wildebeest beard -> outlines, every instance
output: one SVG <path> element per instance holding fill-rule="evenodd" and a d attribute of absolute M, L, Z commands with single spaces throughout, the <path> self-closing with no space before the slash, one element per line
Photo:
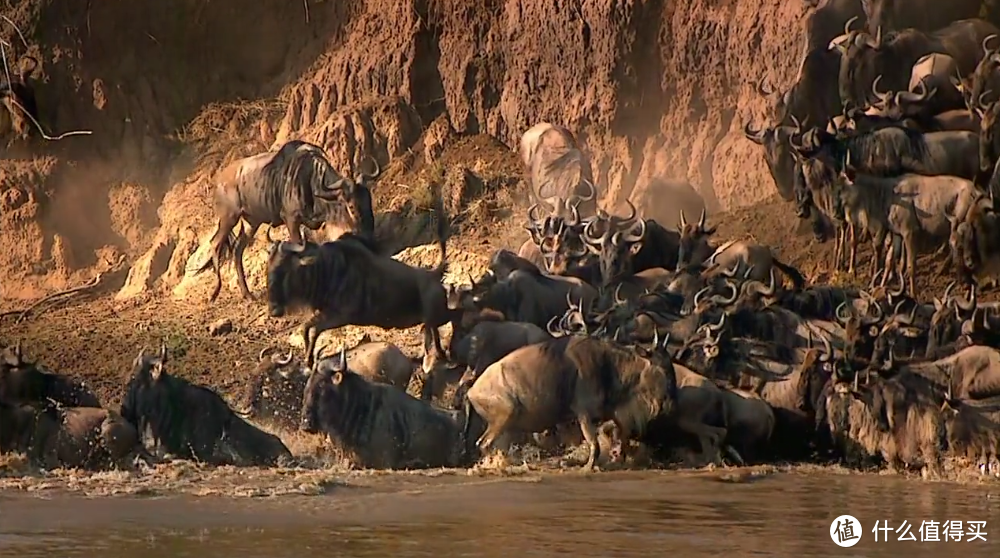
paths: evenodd
<path fill-rule="evenodd" d="M 121 406 L 121 416 L 136 428 L 141 436 L 148 426 L 156 443 L 171 453 L 185 454 L 185 436 L 182 423 L 185 413 L 197 411 L 181 408 L 181 398 L 177 395 L 178 389 L 175 379 L 169 376 L 154 381 L 147 370 L 133 376 L 126 388 L 126 393 Z"/>

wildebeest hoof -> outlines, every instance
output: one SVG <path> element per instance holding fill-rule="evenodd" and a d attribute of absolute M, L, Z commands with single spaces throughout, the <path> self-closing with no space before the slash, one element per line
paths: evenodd
<path fill-rule="evenodd" d="M 269 317 L 279 318 L 284 316 L 285 312 L 283 308 L 279 308 L 271 307 L 269 310 Z"/>

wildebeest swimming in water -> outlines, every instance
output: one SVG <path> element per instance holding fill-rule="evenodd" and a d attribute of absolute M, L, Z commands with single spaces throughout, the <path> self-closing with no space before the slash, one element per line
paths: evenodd
<path fill-rule="evenodd" d="M 374 219 L 370 192 L 366 182 L 380 173 L 376 161 L 374 174 L 360 174 L 354 179 L 339 176 L 320 146 L 299 140 L 286 142 L 277 152 L 267 152 L 240 159 L 221 170 L 215 178 L 215 208 L 218 218 L 217 230 L 211 240 L 211 256 L 197 272 L 213 266 L 216 278 L 210 300 L 215 301 L 221 290 L 220 266 L 227 253 L 232 252 L 240 289 L 244 298 L 251 298 L 242 261 L 243 253 L 262 223 L 274 227 L 284 224 L 288 230 L 290 242 L 296 245 L 303 245 L 300 225 L 314 231 L 324 224 L 337 229 L 330 234 L 331 240 L 349 232 L 364 240 L 375 252 Z M 236 237 L 231 232 L 241 219 L 248 224 L 249 235 L 243 231 Z"/>
<path fill-rule="evenodd" d="M 137 430 L 117 413 L 106 409 L 87 407 L 60 407 L 53 405 L 18 405 L 0 401 L 0 453 L 19 452 L 26 454 L 34 465 L 49 469 L 61 467 L 95 469 L 111 466 L 127 466 L 131 458 L 139 457 L 148 463 L 153 461 L 152 456 L 142 447 Z"/>
<path fill-rule="evenodd" d="M 266 348 L 259 354 L 259 363 L 254 373 L 253 383 L 248 388 L 245 407 L 237 413 L 255 420 L 263 420 L 290 430 L 298 428 L 304 390 L 310 371 L 293 358 L 291 351 L 285 355 L 275 354 L 267 355 L 271 348 Z M 384 342 L 364 342 L 346 352 L 350 369 L 374 382 L 391 385 L 404 392 L 407 388 L 415 365 L 396 345 Z"/>
<path fill-rule="evenodd" d="M 24 358 L 21 344 L 19 341 L 13 348 L 9 347 L 0 352 L 0 400 L 15 404 L 41 404 L 51 402 L 68 407 L 101 407 L 100 401 L 86 386 L 65 376 L 40 369 L 38 363 Z"/>
<path fill-rule="evenodd" d="M 127 386 L 121 409 L 122 416 L 143 433 L 148 426 L 159 449 L 176 457 L 218 464 L 284 466 L 292 463 L 292 456 L 280 439 L 255 427 L 236 415 L 219 395 L 211 390 L 167 373 L 166 365 L 168 358 L 166 347 L 161 345 L 159 354 L 147 355 L 143 349 L 133 362 L 133 374 Z"/>
<path fill-rule="evenodd" d="M 347 364 L 346 352 L 342 350 L 338 359 L 320 360 L 308 380 L 303 400 L 301 423 L 302 430 L 311 433 L 324 432 L 356 455 L 362 467 L 380 469 L 411 469 L 433 467 L 455 467 L 464 464 L 466 452 L 462 446 L 460 413 L 438 409 L 391 386 L 370 382 L 350 370 Z"/>

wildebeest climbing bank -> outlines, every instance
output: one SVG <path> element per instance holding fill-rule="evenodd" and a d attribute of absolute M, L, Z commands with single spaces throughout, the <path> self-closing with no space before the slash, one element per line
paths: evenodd
<path fill-rule="evenodd" d="M 118 469 L 143 479 L 183 462 L 205 469 L 488 469 L 496 463 L 593 471 L 816 464 L 948 478 L 962 473 L 1000 478 L 1000 303 L 993 301 L 1000 278 L 1000 31 L 978 2 L 831 0 L 804 4 L 796 73 L 744 73 L 727 114 L 691 110 L 691 133 L 649 142 L 627 129 L 661 118 L 653 106 L 580 93 L 569 82 L 532 76 L 490 92 L 491 103 L 472 102 L 420 70 L 366 81 L 378 103 L 354 103 L 356 75 L 373 69 L 360 65 L 282 90 L 281 97 L 172 131 L 169 158 L 141 141 L 128 143 L 148 160 L 105 191 L 47 207 L 44 219 L 59 226 L 0 233 L 13 245 L 44 238 L 0 318 L 0 452 L 22 464 L 0 466 L 1 477 L 47 478 L 62 469 Z M 9 158 L 71 156 L 86 167 L 80 137 L 54 147 L 45 126 L 68 127 L 70 117 L 97 122 L 90 110 L 65 109 L 33 71 L 64 72 L 12 27 L 0 89 Z M 114 239 L 102 239 L 92 201 L 127 189 L 131 206 L 182 207 L 179 212 L 159 211 L 157 233 L 143 236 L 139 219 L 114 224 Z M 712 172 L 736 162 L 747 169 L 739 179 L 772 195 L 761 210 L 736 207 Z M 514 90 L 566 87 L 561 111 L 535 106 Z M 84 260 L 100 269 L 89 283 L 62 289 L 26 279 L 41 274 L 78 284 Z M 462 95 L 485 95 L 486 54 L 468 71 Z M 1 198 L 22 222 L 36 217 L 25 208 L 43 188 Z M 668 78 L 614 71 L 609 77 L 641 90 Z M 146 197 L 128 186 L 140 180 L 178 184 Z M 96 105 L 118 102 L 104 82 L 89 78 Z M 15 180 L 40 180 L 54 171 L 40 162 Z M 599 105 L 621 102 L 617 118 L 588 117 Z M 468 126 L 487 105 L 506 112 Z M 672 167 L 657 152 L 684 152 Z M 131 114 L 119 135 L 146 121 Z M 672 93 L 660 89 L 652 98 L 666 107 Z M 716 155 L 695 165 L 696 153 L 710 148 Z M 698 121 L 727 123 L 708 134 Z M 774 56 L 759 40 L 753 57 Z M 719 85 L 705 75 L 704 96 Z"/>

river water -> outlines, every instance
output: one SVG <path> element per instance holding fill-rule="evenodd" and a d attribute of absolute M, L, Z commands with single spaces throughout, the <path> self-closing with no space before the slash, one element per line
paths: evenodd
<path fill-rule="evenodd" d="M 245 498 L 178 496 L 156 497 L 83 497 L 61 492 L 0 491 L 0 556 L 61 558 L 254 557 L 470 557 L 644 557 L 670 555 L 678 558 L 768 556 L 939 557 L 1000 557 L 1000 493 L 1000 486 L 929 482 L 892 476 L 867 476 L 825 472 L 783 473 L 754 477 L 718 472 L 613 472 L 586 474 L 573 472 L 517 478 L 439 477 L 381 477 L 367 486 L 338 486 L 324 495 Z M 969 521 L 985 521 L 986 542 L 923 542 L 918 531 L 922 521 L 962 521 L 967 533 Z M 830 536 L 831 521 L 842 513 L 854 515 L 862 525 L 861 541 L 849 549 L 836 546 Z M 876 521 L 897 528 L 906 520 L 916 541 L 896 541 L 905 530 L 875 541 L 872 529 Z"/>

